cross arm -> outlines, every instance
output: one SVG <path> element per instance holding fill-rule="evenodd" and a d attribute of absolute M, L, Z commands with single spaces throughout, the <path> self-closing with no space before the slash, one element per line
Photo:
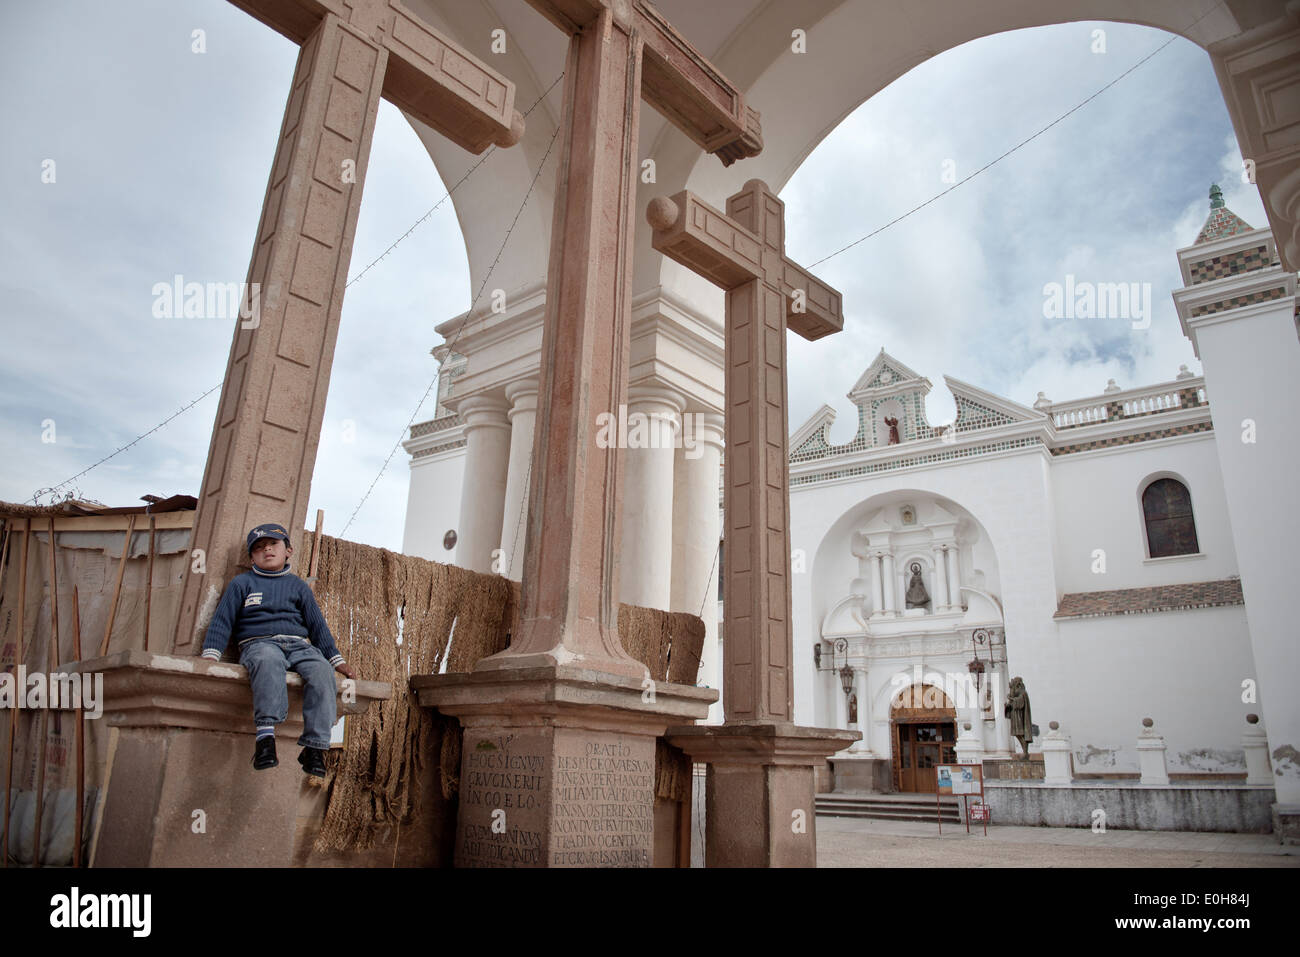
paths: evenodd
<path fill-rule="evenodd" d="M 490 145 L 511 146 L 523 136 L 524 120 L 514 108 L 515 85 L 424 22 L 398 0 L 230 0 L 233 4 L 300 45 L 326 15 L 334 15 L 372 42 L 384 46 L 389 55 L 383 83 L 383 96 L 399 108 L 472 153 L 481 153 Z"/>
<path fill-rule="evenodd" d="M 742 94 L 646 0 L 528 0 L 529 4 L 559 29 L 571 35 L 580 31 L 608 7 L 618 22 L 639 34 L 644 42 L 642 68 L 642 97 L 706 151 L 717 156 L 726 166 L 758 154 L 763 147 L 759 114 L 744 104 Z"/>
<path fill-rule="evenodd" d="M 723 288 L 729 290 L 754 279 L 763 278 L 762 247 L 757 237 L 689 191 L 683 190 L 670 197 L 660 197 L 652 200 L 647 208 L 647 219 L 653 230 L 651 242 L 652 248 Z"/>
<path fill-rule="evenodd" d="M 780 285 L 787 302 L 787 327 L 807 340 L 815 340 L 843 330 L 842 297 L 840 293 L 788 259 L 783 260 L 783 273 Z M 803 297 L 797 294 L 802 289 Z"/>
<path fill-rule="evenodd" d="M 752 280 L 765 278 L 762 244 L 757 236 L 686 189 L 672 196 L 655 198 L 647 208 L 647 220 L 652 228 L 652 248 L 726 290 Z M 783 256 L 781 260 L 778 285 L 786 298 L 787 326 L 804 338 L 812 340 L 843 330 L 842 295 Z"/>

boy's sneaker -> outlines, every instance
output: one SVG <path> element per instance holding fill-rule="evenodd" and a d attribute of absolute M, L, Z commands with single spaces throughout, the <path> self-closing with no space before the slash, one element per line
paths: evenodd
<path fill-rule="evenodd" d="M 327 775 L 323 749 L 304 747 L 297 759 L 302 766 L 305 773 L 314 777 L 323 778 Z"/>
<path fill-rule="evenodd" d="M 255 770 L 263 770 L 278 766 L 278 759 L 276 754 L 275 739 L 273 735 L 268 735 L 256 740 L 255 753 L 253 759 L 253 766 Z"/>

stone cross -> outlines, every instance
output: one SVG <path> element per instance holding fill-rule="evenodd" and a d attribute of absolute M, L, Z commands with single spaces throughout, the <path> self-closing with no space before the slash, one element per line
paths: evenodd
<path fill-rule="evenodd" d="M 653 200 L 646 209 L 654 248 L 726 290 L 725 374 L 726 424 L 724 511 L 727 554 L 724 583 L 724 713 L 726 722 L 793 722 L 787 403 L 785 331 L 788 327 L 810 341 L 843 329 L 841 295 L 784 256 L 784 205 L 761 180 L 751 180 L 727 201 L 725 215 L 687 191 Z"/>
<path fill-rule="evenodd" d="M 237 6 L 301 45 L 254 247 L 242 320 L 235 332 L 210 445 L 191 544 L 198 573 L 186 575 L 174 646 L 181 653 L 193 651 L 227 580 L 235 573 L 248 529 L 266 520 L 285 523 L 295 544 L 301 542 L 350 256 L 380 96 L 471 152 L 515 144 L 523 134 L 523 118 L 513 109 L 515 86 L 430 27 L 397 0 L 232 0 Z"/>
<path fill-rule="evenodd" d="M 563 116 L 563 149 L 553 214 L 537 421 L 522 582 L 521 625 L 508 651 L 482 660 L 476 671 L 575 664 L 607 675 L 642 676 L 646 669 L 623 651 L 617 632 L 618 566 L 620 556 L 622 459 L 619 450 L 596 445 L 597 415 L 614 412 L 626 401 L 639 113 L 639 100 L 645 99 L 692 140 L 727 164 L 758 153 L 761 143 L 758 115 L 744 106 L 740 93 L 644 0 L 529 0 L 530 4 L 571 38 L 566 65 Z"/>

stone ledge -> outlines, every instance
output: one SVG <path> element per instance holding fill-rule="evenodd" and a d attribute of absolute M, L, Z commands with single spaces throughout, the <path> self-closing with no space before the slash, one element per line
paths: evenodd
<path fill-rule="evenodd" d="M 458 717 L 466 727 L 489 724 L 582 726 L 595 730 L 619 730 L 649 722 L 662 730 L 669 723 L 707 718 L 709 706 L 719 698 L 717 690 L 658 681 L 644 688 L 642 679 L 619 677 L 573 666 L 562 665 L 441 675 L 418 675 L 410 678 L 410 687 L 421 706 L 435 708 L 442 713 Z M 653 702 L 642 699 L 645 690 L 653 690 Z"/>
<path fill-rule="evenodd" d="M 69 664 L 62 669 L 67 672 L 103 674 L 103 719 L 110 727 L 141 727 L 182 728 L 240 733 L 251 733 L 252 696 L 245 667 L 227 662 L 212 662 L 196 657 L 158 654 L 132 650 Z M 356 700 L 347 704 L 338 699 L 338 714 L 363 713 L 372 702 L 391 698 L 393 688 L 386 682 L 356 680 Z M 290 691 L 290 711 L 287 721 L 278 727 L 279 736 L 300 733 L 302 677 L 290 671 L 285 678 Z M 343 677 L 336 674 L 336 692 Z"/>
<path fill-rule="evenodd" d="M 714 765 L 814 765 L 861 739 L 861 733 L 854 731 L 798 726 L 788 722 L 765 722 L 737 723 L 718 725 L 673 727 L 668 730 L 669 743 L 687 752 L 692 761 Z"/>

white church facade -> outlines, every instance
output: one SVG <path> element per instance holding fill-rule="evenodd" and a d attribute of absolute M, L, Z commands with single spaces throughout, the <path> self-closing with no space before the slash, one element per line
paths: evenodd
<path fill-rule="evenodd" d="M 858 415 L 855 437 L 841 446 L 827 440 L 835 411 L 825 406 L 792 432 L 789 445 L 796 723 L 858 730 L 862 739 L 831 761 L 836 789 L 933 793 L 936 765 L 1018 757 L 1002 698 L 1012 677 L 1022 677 L 1031 701 L 1032 759 L 1053 751 L 1058 780 L 1256 789 L 1255 818 L 1274 796 L 1264 727 L 1246 718 L 1258 714 L 1261 677 L 1251 630 L 1270 627 L 1268 600 L 1285 587 L 1280 568 L 1259 561 L 1261 529 L 1245 537 L 1236 524 L 1255 494 L 1237 459 L 1255 451 L 1255 437 L 1242 432 L 1289 398 L 1300 375 L 1294 275 L 1282 269 L 1270 231 L 1252 228 L 1223 207 L 1215 189 L 1209 219 L 1194 244 L 1178 253 L 1186 287 L 1173 293 L 1184 329 L 1207 368 L 1205 378 L 1181 369 L 1166 382 L 1123 390 L 1111 382 L 1094 396 L 1025 405 L 947 377 L 958 415 L 949 426 L 931 425 L 925 409 L 932 383 L 882 349 L 848 393 Z M 682 302 L 667 310 L 660 301 L 634 317 L 631 389 L 624 415 L 650 424 L 627 451 L 620 597 L 625 602 L 700 614 L 708 628 L 700 684 L 720 686 L 721 478 L 724 439 L 720 387 L 723 340 L 719 323 Z M 543 289 L 510 317 L 480 315 L 447 322 L 437 415 L 410 430 L 411 480 L 404 551 L 518 578 L 535 419 Z M 1269 355 L 1231 368 L 1223 361 L 1253 337 L 1273 338 Z M 1265 446 L 1272 453 L 1299 465 L 1294 441 Z M 1213 376 L 1218 372 L 1224 400 L 1237 406 L 1221 413 Z M 1251 618 L 1251 589 L 1266 606 Z M 1253 368 L 1271 362 L 1279 367 L 1261 378 Z M 1206 342 L 1234 326 L 1235 339 Z M 1245 416 L 1242 401 L 1263 411 Z"/>

